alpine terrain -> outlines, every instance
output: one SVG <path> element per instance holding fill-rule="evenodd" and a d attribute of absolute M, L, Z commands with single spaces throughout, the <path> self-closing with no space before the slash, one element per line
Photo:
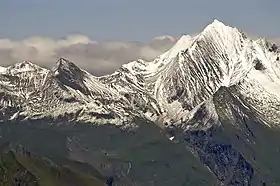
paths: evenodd
<path fill-rule="evenodd" d="M 0 142 L 6 150 L 0 153 L 0 171 L 8 172 L 9 176 L 1 179 L 13 180 L 4 185 L 16 185 L 15 180 L 24 177 L 25 180 L 32 180 L 28 185 L 71 185 L 67 181 L 70 174 L 73 186 L 75 181 L 82 180 L 76 185 L 161 186 L 215 186 L 219 185 L 236 186 L 280 186 L 280 114 L 280 51 L 276 45 L 263 38 L 254 41 L 237 29 L 225 25 L 216 19 L 199 34 L 193 37 L 184 34 L 172 48 L 152 61 L 137 60 L 124 65 L 112 74 L 100 77 L 96 77 L 78 67 L 73 63 L 63 58 L 59 59 L 52 70 L 42 68 L 28 61 L 0 68 Z M 10 169 L 7 162 L 14 166 Z"/>

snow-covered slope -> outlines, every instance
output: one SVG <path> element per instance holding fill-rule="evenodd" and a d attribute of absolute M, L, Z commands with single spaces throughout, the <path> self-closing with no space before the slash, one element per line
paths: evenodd
<path fill-rule="evenodd" d="M 49 117 L 56 119 L 63 117 L 70 120 L 81 120 L 85 122 L 106 123 L 109 119 L 108 123 L 121 124 L 120 113 L 122 116 L 125 108 L 126 101 L 122 99 L 118 92 L 101 83 L 93 76 L 87 72 L 80 69 L 71 62 L 64 59 L 59 59 L 53 71 L 48 70 L 26 61 L 10 66 L 0 74 L 0 89 L 1 99 L 0 99 L 2 115 L 1 119 L 38 119 L 44 117 Z"/>
<path fill-rule="evenodd" d="M 152 61 L 137 60 L 124 65 L 112 74 L 100 77 L 95 77 L 65 59 L 60 59 L 52 71 L 39 67 L 29 62 L 19 63 L 7 68 L 0 69 L 1 102 L 1 110 L 12 106 L 10 119 L 14 119 L 21 115 L 25 117 L 55 117 L 68 115 L 72 119 L 96 123 L 112 123 L 122 125 L 130 122 L 133 117 L 141 117 L 155 122 L 161 126 L 190 120 L 198 108 L 205 105 L 211 110 L 211 97 L 222 86 L 228 87 L 238 85 L 242 86 L 242 91 L 248 98 L 261 101 L 263 97 L 273 105 L 280 99 L 280 69 L 279 52 L 276 45 L 261 39 L 255 41 L 247 38 L 245 34 L 216 20 L 211 23 L 201 33 L 193 37 L 186 35 L 182 36 L 172 48 Z M 257 99 L 254 93 L 259 92 Z"/>
<path fill-rule="evenodd" d="M 2 73 L 6 71 L 6 68 L 5 67 L 1 67 L 0 65 L 0 73 Z"/>
<path fill-rule="evenodd" d="M 107 80 L 113 78 L 115 88 L 124 92 L 133 90 L 138 93 L 136 97 L 148 96 L 146 103 L 150 103 L 150 98 L 156 100 L 155 105 L 160 114 L 157 120 L 161 123 L 169 122 L 171 120 L 185 119 L 189 112 L 206 100 L 210 98 L 221 86 L 232 86 L 239 83 L 245 79 L 250 78 L 257 82 L 267 90 L 269 94 L 278 94 L 279 86 L 279 54 L 275 45 L 270 44 L 263 39 L 254 41 L 246 37 L 246 35 L 235 28 L 229 27 L 214 19 L 214 22 L 206 27 L 201 33 L 194 37 L 186 36 L 182 36 L 175 45 L 171 49 L 154 60 L 150 62 L 139 60 L 124 65 L 116 73 L 100 78 L 105 82 L 110 84 Z M 121 70 L 123 75 L 121 78 L 116 76 Z M 124 86 L 138 85 L 128 88 Z M 265 69 L 259 69 L 261 65 Z M 255 88 L 251 87 L 252 91 Z"/>

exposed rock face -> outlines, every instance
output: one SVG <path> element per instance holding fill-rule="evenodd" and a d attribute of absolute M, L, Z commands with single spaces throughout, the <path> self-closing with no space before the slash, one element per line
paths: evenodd
<path fill-rule="evenodd" d="M 83 82 L 85 74 L 83 71 L 74 64 L 71 62 L 64 59 L 59 59 L 57 67 L 54 71 L 56 79 L 57 77 L 61 83 L 74 89 L 74 90 L 78 90 L 82 93 L 89 96 L 90 92 L 86 86 Z"/>
<path fill-rule="evenodd" d="M 187 148 L 191 151 L 198 156 L 201 161 L 210 168 L 210 169 L 215 175 L 220 182 L 226 185 L 251 185 L 252 180 L 254 172 L 252 165 L 251 166 L 237 149 L 236 149 L 230 144 L 217 143 L 212 137 L 216 133 L 211 131 L 199 131 L 187 132 L 184 140 L 188 143 Z"/>

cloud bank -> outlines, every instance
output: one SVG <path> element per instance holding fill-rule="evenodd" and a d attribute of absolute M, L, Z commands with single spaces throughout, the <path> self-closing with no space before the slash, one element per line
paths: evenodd
<path fill-rule="evenodd" d="M 51 69 L 59 57 L 67 58 L 72 61 L 80 67 L 88 71 L 97 76 L 99 76 L 111 73 L 117 69 L 123 64 L 138 59 L 142 59 L 150 61 L 170 48 L 176 43 L 177 38 L 170 36 L 162 36 L 156 37 L 147 43 L 134 42 L 114 41 L 97 42 L 83 35 L 71 35 L 61 39 L 54 39 L 42 37 L 33 37 L 18 41 L 7 39 L 0 39 L 0 66 L 8 66 L 15 63 L 25 61 L 23 60 L 31 61 L 43 67 Z M 279 45 L 280 45 L 280 38 L 268 38 Z"/>
<path fill-rule="evenodd" d="M 7 39 L 0 39 L 0 66 L 8 66 L 15 63 L 25 61 L 23 60 L 31 61 L 41 66 L 48 68 L 52 68 L 59 57 L 63 57 L 72 61 L 80 67 L 98 76 L 111 73 L 121 66 L 123 64 L 140 58 L 146 60 L 151 60 L 164 52 L 173 46 L 177 39 L 170 36 L 161 36 L 155 38 L 148 43 L 116 41 L 97 42 L 83 35 L 70 35 L 63 39 L 55 39 L 40 37 L 33 37 L 18 41 Z"/>

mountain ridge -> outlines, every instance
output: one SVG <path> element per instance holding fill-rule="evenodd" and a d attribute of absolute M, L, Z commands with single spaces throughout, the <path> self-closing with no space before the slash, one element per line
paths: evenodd
<path fill-rule="evenodd" d="M 76 102 L 84 102 L 82 107 L 75 109 L 75 111 L 90 107 L 104 113 L 115 113 L 114 122 L 122 123 L 126 121 L 128 115 L 135 115 L 140 116 L 152 121 L 167 122 L 171 120 L 177 120 L 182 114 L 190 111 L 197 105 L 206 100 L 217 91 L 220 86 L 230 86 L 236 84 L 244 79 L 251 72 L 254 65 L 263 66 L 261 74 L 267 78 L 271 78 L 276 84 L 280 83 L 279 78 L 277 74 L 280 70 L 279 65 L 275 62 L 269 63 L 273 58 L 278 59 L 277 47 L 262 40 L 258 40 L 254 41 L 249 39 L 235 28 L 227 26 L 215 19 L 212 24 L 208 25 L 201 33 L 194 37 L 186 35 L 182 36 L 174 46 L 168 51 L 161 55 L 153 61 L 149 62 L 138 60 L 124 65 L 114 73 L 104 76 L 96 77 L 78 67 L 73 63 L 66 59 L 62 58 L 58 59 L 57 66 L 50 70 L 45 69 L 26 61 L 11 66 L 1 71 L 2 76 L 20 73 L 36 72 L 40 76 L 44 76 L 43 85 L 47 79 L 51 79 L 63 89 L 62 96 L 65 92 L 69 95 L 64 99 Z M 136 109 L 146 108 L 138 112 L 132 112 Z M 93 104 L 92 99 L 100 101 Z M 131 118 L 127 119 L 131 122 Z"/>
<path fill-rule="evenodd" d="M 278 169 L 270 161 L 279 162 L 273 158 L 280 154 L 273 149 L 278 149 L 278 144 L 274 144 L 280 127 L 280 60 L 280 51 L 276 45 L 263 39 L 252 40 L 237 29 L 225 25 L 215 19 L 212 24 L 208 25 L 201 33 L 193 37 L 186 35 L 182 36 L 172 48 L 152 61 L 137 60 L 123 65 L 112 74 L 99 77 L 94 76 L 78 67 L 67 59 L 61 58 L 57 61 L 57 66 L 51 70 L 44 69 L 29 62 L 18 63 L 0 71 L 0 119 L 1 123 L 10 122 L 41 122 L 51 126 L 71 128 L 79 125 L 86 124 L 90 126 L 83 134 L 89 132 L 91 138 L 86 136 L 84 143 L 97 138 L 95 130 L 99 131 L 103 127 L 114 134 L 112 139 L 132 139 L 138 142 L 144 140 L 132 137 L 137 134 L 146 135 L 153 130 L 159 144 L 169 146 L 170 142 L 180 149 L 182 145 L 197 158 L 201 163 L 207 167 L 221 185 L 261 185 L 268 171 L 272 173 Z M 266 138 L 269 144 L 266 148 L 262 140 L 266 134 L 272 135 Z M 267 183 L 279 182 L 276 177 L 271 176 Z M 72 135 L 84 138 L 80 133 L 81 128 Z M 104 138 L 105 144 L 111 148 L 111 141 Z M 82 157 L 86 159 L 88 151 L 83 149 Z M 263 154 L 262 149 L 268 150 L 272 154 Z M 132 175 L 125 175 L 118 178 L 124 179 Z M 91 129 L 96 136 L 90 134 Z M 148 145 L 144 141 L 142 146 Z M 120 146 L 118 141 L 113 141 Z M 271 167 L 266 167 L 266 162 Z M 255 147 L 259 145 L 261 150 Z M 259 161 L 251 157 L 257 157 Z"/>

